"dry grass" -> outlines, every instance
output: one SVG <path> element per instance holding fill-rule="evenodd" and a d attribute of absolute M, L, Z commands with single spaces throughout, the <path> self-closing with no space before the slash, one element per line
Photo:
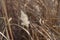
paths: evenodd
<path fill-rule="evenodd" d="M 58 0 L 0 0 L 0 40 L 60 40 L 60 9 L 59 11 L 60 7 L 60 1 Z M 22 13 L 21 11 L 22 9 Z"/>

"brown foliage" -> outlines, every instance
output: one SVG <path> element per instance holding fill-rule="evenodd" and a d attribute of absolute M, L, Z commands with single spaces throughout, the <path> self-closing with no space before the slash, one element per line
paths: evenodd
<path fill-rule="evenodd" d="M 0 32 L 6 36 L 7 38 L 7 40 L 60 40 L 60 1 L 58 0 L 0 0 Z M 27 17 L 30 22 L 29 27 L 26 27 L 26 25 L 21 25 L 22 22 L 21 17 L 21 9 L 27 16 Z M 2 37 L 0 33 L 0 40 L 6 40 L 4 37 L 3 35 Z M 25 19 L 24 21 L 26 21 Z"/>

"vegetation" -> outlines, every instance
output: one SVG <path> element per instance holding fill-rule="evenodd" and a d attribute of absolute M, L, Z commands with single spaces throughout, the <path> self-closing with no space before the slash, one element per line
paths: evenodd
<path fill-rule="evenodd" d="M 0 40 L 60 40 L 60 1 L 58 0 L 0 0 Z"/>

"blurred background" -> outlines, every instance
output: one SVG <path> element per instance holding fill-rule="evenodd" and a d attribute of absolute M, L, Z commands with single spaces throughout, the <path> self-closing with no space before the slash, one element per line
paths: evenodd
<path fill-rule="evenodd" d="M 60 40 L 60 0 L 0 0 L 0 33 L 1 31 L 0 36 L 0 40 Z M 22 12 L 23 13 L 27 16 L 27 19 L 30 23 L 27 25 L 30 27 L 28 27 L 25 25 L 21 25 L 22 21 L 21 19 L 21 15 L 23 17 Z M 2 34 L 6 36 L 6 38 L 3 36 L 2 35 Z M 22 20 L 24 21 L 26 21 L 26 20 Z M 25 18 L 22 18 L 23 19 Z"/>

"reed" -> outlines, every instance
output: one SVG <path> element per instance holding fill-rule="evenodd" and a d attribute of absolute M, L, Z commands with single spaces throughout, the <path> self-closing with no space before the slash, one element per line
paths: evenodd
<path fill-rule="evenodd" d="M 58 0 L 0 0 L 0 33 L 1 37 L 0 35 L 0 40 L 60 40 L 60 1 Z"/>

